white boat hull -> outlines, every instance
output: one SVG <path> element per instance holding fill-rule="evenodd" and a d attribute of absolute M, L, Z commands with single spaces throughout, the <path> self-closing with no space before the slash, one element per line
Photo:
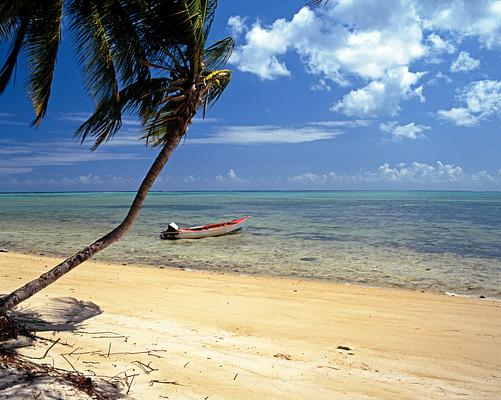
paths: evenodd
<path fill-rule="evenodd" d="M 166 231 L 162 232 L 161 237 L 164 239 L 197 239 L 224 235 L 233 232 L 240 230 L 244 225 L 246 221 L 249 217 L 244 217 L 239 219 L 219 224 L 208 225 L 204 226 L 187 228 L 181 228 L 174 232 L 170 232 Z"/>

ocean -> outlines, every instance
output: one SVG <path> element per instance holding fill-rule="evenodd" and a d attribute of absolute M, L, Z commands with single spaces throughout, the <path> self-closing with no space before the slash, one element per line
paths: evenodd
<path fill-rule="evenodd" d="M 253 192 L 156 192 L 150 193 L 138 220 L 126 238 L 98 255 L 95 260 L 150 265 L 154 267 L 170 267 L 250 274 L 275 275 L 386 287 L 400 287 L 465 295 L 501 298 L 501 192 L 381 191 L 257 191 Z M 116 226 L 126 214 L 135 193 L 115 192 L 0 194 L 0 248 L 20 252 L 61 256 L 69 256 Z M 198 240 L 162 241 L 158 234 L 172 221 L 181 226 L 190 226 L 232 219 L 244 215 L 252 216 L 244 230 L 237 234 Z"/>

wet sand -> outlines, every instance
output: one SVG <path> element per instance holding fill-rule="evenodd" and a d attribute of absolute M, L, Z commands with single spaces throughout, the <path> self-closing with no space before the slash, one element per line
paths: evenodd
<path fill-rule="evenodd" d="M 222 274 L 87 262 L 19 307 L 18 313 L 39 318 L 40 336 L 59 341 L 41 361 L 60 367 L 114 378 L 122 391 L 137 399 L 443 399 L 497 399 L 501 390 L 501 301 L 459 298 L 417 291 L 349 286 L 327 282 Z M 7 293 L 61 261 L 54 258 L 0 252 L 0 292 Z M 38 340 L 37 345 L 20 350 L 26 355 L 42 356 L 52 343 Z"/>

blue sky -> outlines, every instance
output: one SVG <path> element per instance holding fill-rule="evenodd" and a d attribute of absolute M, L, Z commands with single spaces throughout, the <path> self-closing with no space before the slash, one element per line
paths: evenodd
<path fill-rule="evenodd" d="M 338 0 L 316 11 L 306 8 L 303 1 L 239 1 L 221 0 L 213 29 L 213 38 L 235 35 L 238 45 L 229 65 L 234 72 L 232 84 L 204 121 L 197 118 L 183 143 L 175 152 L 155 186 L 155 190 L 300 189 L 430 189 L 501 190 L 501 1 Z M 0 98 L 0 191 L 135 190 L 157 152 L 141 143 L 138 125 L 132 117 L 127 119 L 114 140 L 93 152 L 72 139 L 72 133 L 92 110 L 92 104 L 83 89 L 69 34 L 64 32 L 48 114 L 39 130 L 28 127 L 34 113 L 24 91 L 24 65 L 18 65 L 16 80 Z"/>

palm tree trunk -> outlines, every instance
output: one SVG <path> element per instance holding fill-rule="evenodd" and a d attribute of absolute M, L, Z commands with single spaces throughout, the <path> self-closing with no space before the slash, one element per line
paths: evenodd
<path fill-rule="evenodd" d="M 133 224 L 137 217 L 148 192 L 161 171 L 167 162 L 172 152 L 178 144 L 183 132 L 179 132 L 179 135 L 173 135 L 164 145 L 142 182 L 127 215 L 120 225 L 107 234 L 56 266 L 36 279 L 0 299 L 0 316 L 5 315 L 6 312 L 51 284 L 64 275 L 99 252 L 120 239 L 126 234 Z M 183 131 L 185 131 L 189 122 L 185 122 Z"/>

